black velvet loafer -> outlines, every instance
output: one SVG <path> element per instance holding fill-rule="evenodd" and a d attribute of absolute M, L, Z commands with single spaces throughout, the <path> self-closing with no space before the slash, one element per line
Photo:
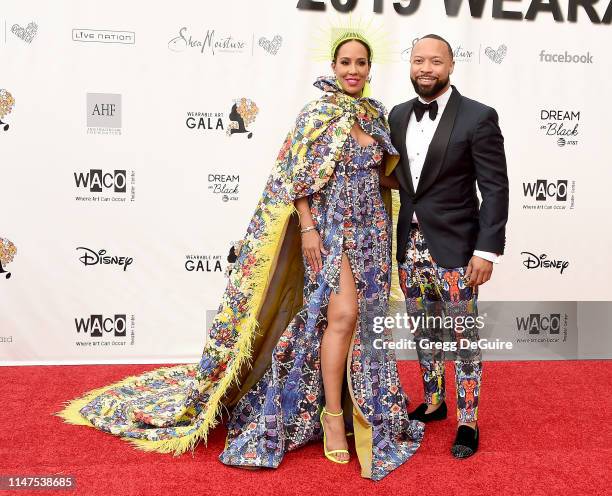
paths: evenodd
<path fill-rule="evenodd" d="M 409 413 L 409 420 L 418 420 L 425 423 L 436 420 L 442 420 L 447 418 L 447 408 L 445 402 L 442 402 L 441 406 L 434 411 L 430 413 L 426 414 L 425 412 L 428 406 L 427 404 L 423 403 L 416 408 L 413 412 Z"/>
<path fill-rule="evenodd" d="M 458 429 L 455 441 L 451 449 L 452 454 L 456 458 L 467 458 L 475 454 L 478 449 L 479 439 L 479 432 L 478 427 L 474 428 L 465 425 L 461 425 Z"/>

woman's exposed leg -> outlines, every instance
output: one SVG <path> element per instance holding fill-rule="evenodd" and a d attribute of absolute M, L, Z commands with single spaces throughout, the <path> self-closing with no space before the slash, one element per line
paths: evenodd
<path fill-rule="evenodd" d="M 327 312 L 328 325 L 323 334 L 321 346 L 321 363 L 325 396 L 325 405 L 328 412 L 336 413 L 340 411 L 342 407 L 341 397 L 343 381 L 345 376 L 347 355 L 352 335 L 356 324 L 358 312 L 357 293 L 353 274 L 347 256 L 343 253 L 340 280 L 340 290 L 338 294 L 331 292 Z M 348 449 L 343 418 L 324 415 L 323 419 L 327 440 L 327 450 Z M 335 455 L 338 460 L 348 460 L 348 455 L 344 453 L 339 453 Z"/>

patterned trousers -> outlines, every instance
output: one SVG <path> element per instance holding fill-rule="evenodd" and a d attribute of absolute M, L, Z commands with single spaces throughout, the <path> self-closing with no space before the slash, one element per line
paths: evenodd
<path fill-rule="evenodd" d="M 399 267 L 400 284 L 406 299 L 408 317 L 414 337 L 423 380 L 425 403 L 436 405 L 445 399 L 445 369 L 444 364 L 445 352 L 455 360 L 455 371 L 457 410 L 458 422 L 471 422 L 477 420 L 479 396 L 481 386 L 482 364 L 481 351 L 477 344 L 479 337 L 478 330 L 482 323 L 477 314 L 477 288 L 473 290 L 467 284 L 465 273 L 467 267 L 451 268 L 439 267 L 430 255 L 426 242 L 419 228 L 412 225 L 405 260 Z"/>

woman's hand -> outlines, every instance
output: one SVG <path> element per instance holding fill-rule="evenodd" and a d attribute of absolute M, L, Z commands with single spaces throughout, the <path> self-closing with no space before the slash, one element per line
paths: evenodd
<path fill-rule="evenodd" d="M 379 169 L 379 181 L 381 186 L 391 189 L 395 189 L 399 190 L 400 186 L 398 181 L 395 175 L 395 170 L 388 176 L 385 175 L 384 168 L 384 160 Z"/>
<path fill-rule="evenodd" d="M 311 230 L 302 234 L 302 251 L 304 256 L 311 267 L 315 272 L 319 272 L 322 268 L 322 253 L 326 255 L 328 253 L 323 246 L 321 238 L 319 234 L 316 230 Z"/>

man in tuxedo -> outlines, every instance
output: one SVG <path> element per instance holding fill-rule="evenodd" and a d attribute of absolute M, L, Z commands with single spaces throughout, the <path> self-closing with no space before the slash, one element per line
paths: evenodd
<path fill-rule="evenodd" d="M 490 279 L 494 264 L 503 252 L 508 211 L 508 184 L 503 136 L 498 125 L 498 116 L 495 109 L 461 95 L 449 80 L 454 68 L 453 52 L 447 41 L 436 35 L 427 35 L 420 39 L 412 48 L 410 77 L 418 97 L 393 107 L 389 117 L 393 144 L 401 155 L 393 173 L 398 182 L 401 202 L 397 233 L 397 256 L 401 286 L 405 295 L 408 314 L 415 317 L 422 316 L 421 325 L 413 328 L 425 392 L 425 402 L 409 414 L 410 418 L 427 422 L 446 418 L 444 359 L 443 350 L 454 352 L 458 429 L 451 451 L 456 458 L 466 458 L 477 452 L 480 433 L 477 425 L 478 405 L 482 375 L 481 351 L 477 345 L 482 318 L 477 319 L 477 288 Z M 482 198 L 480 204 L 476 191 L 477 185 Z M 444 333 L 450 333 L 450 339 L 445 342 Z"/>

